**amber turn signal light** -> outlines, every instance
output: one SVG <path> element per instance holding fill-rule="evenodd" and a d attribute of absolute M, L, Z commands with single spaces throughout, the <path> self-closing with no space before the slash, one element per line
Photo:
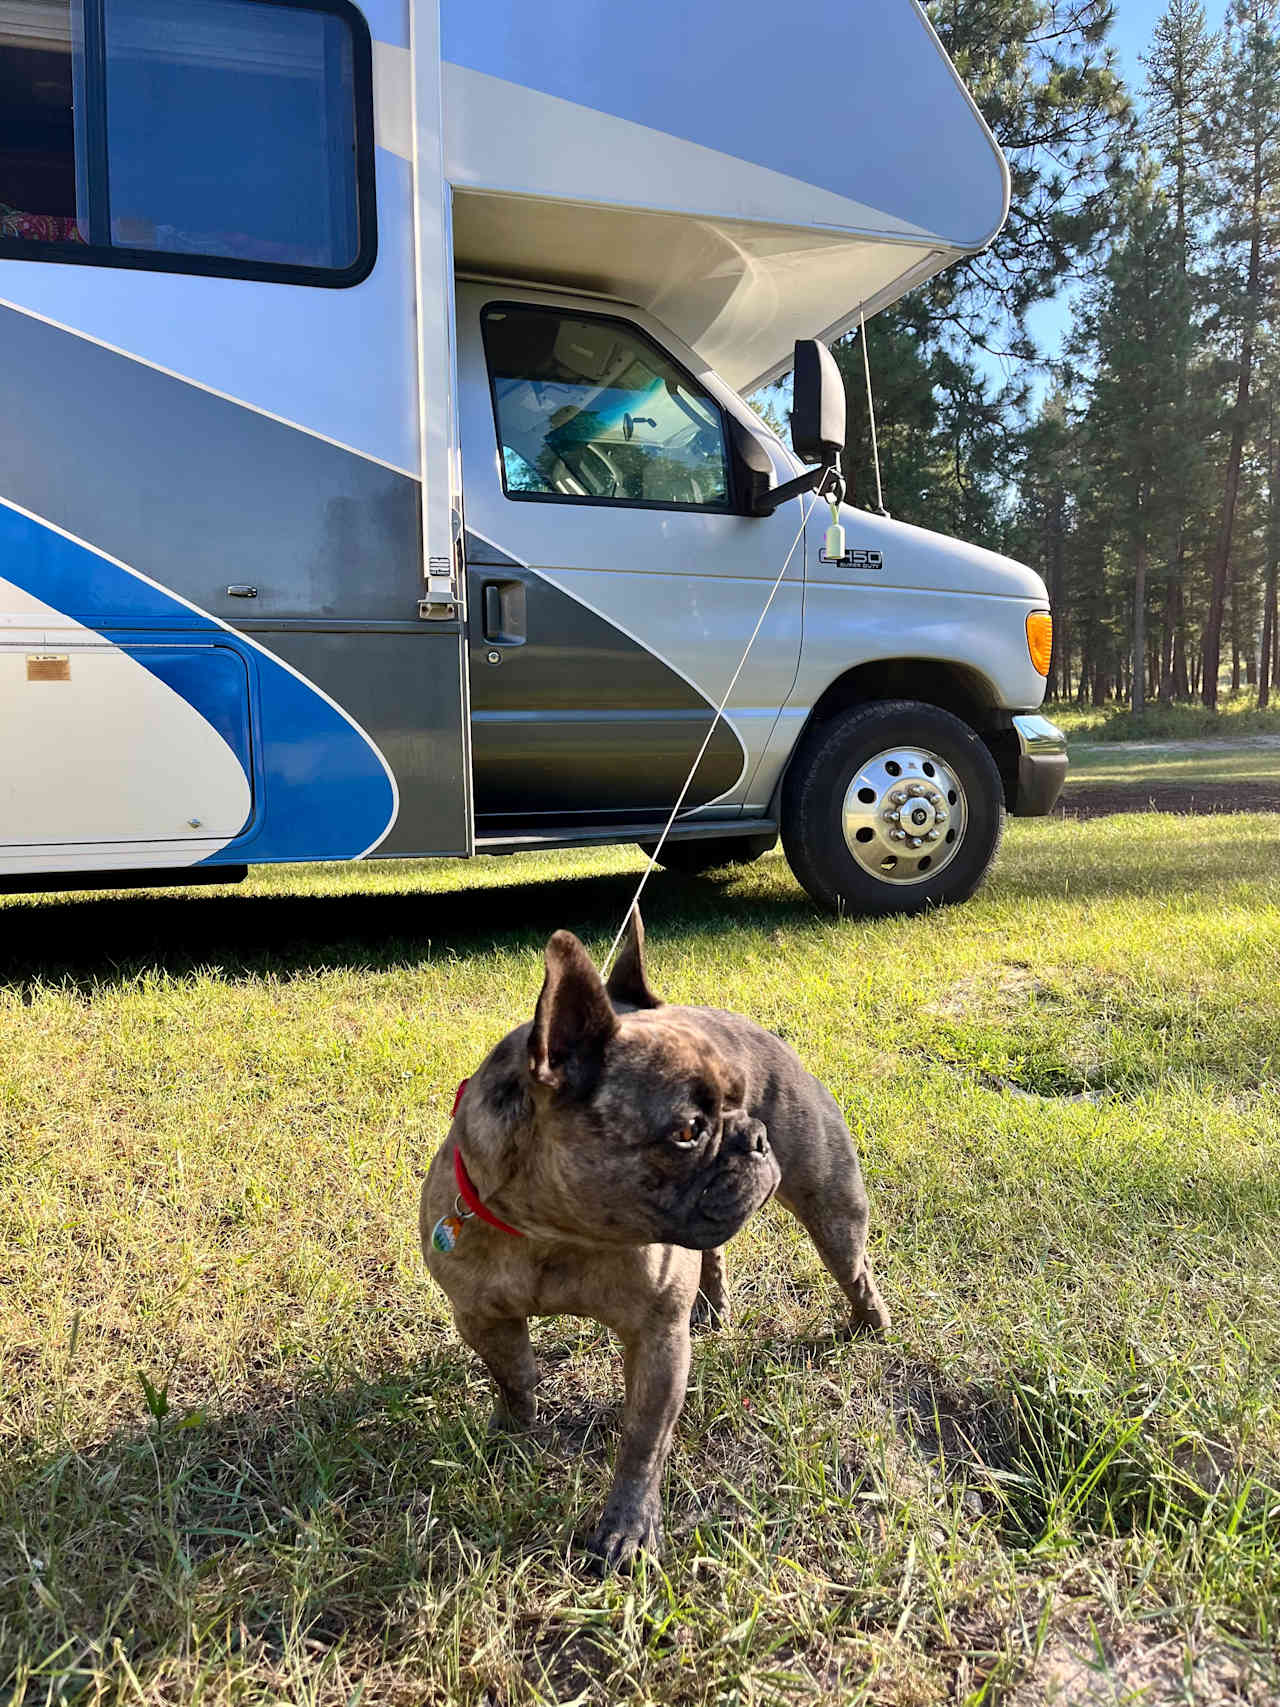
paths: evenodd
<path fill-rule="evenodd" d="M 1051 614 L 1047 611 L 1033 611 L 1028 614 L 1026 620 L 1026 634 L 1029 653 L 1033 666 L 1041 676 L 1047 677 L 1051 661 L 1053 627 Z"/>

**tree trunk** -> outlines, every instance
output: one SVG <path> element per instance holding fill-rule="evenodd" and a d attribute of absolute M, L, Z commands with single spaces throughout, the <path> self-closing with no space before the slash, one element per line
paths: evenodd
<path fill-rule="evenodd" d="M 1224 483 L 1223 505 L 1213 559 L 1210 607 L 1205 629 L 1202 699 L 1207 708 L 1217 709 L 1222 627 L 1230 563 L 1234 517 L 1238 494 L 1253 362 L 1256 313 L 1260 290 L 1261 262 L 1260 244 L 1263 190 L 1262 143 L 1255 137 L 1253 152 L 1253 184 L 1250 250 L 1246 290 L 1246 309 L 1242 337 L 1236 399 Z"/>
<path fill-rule="evenodd" d="M 1066 697 L 1063 643 L 1064 637 L 1062 616 L 1065 606 L 1065 560 L 1064 535 L 1065 492 L 1056 488 L 1047 520 L 1046 543 L 1049 573 L 1049 599 L 1054 621 L 1049 677 L 1049 698 Z"/>
<path fill-rule="evenodd" d="M 1188 674 L 1184 571 L 1180 566 L 1175 591 L 1175 607 L 1173 621 L 1174 640 L 1171 667 L 1172 682 L 1171 698 L 1186 700 L 1192 697 Z"/>
<path fill-rule="evenodd" d="M 1166 579 L 1164 608 L 1161 624 L 1160 647 L 1160 674 L 1157 698 L 1163 703 L 1169 703 L 1173 696 L 1173 667 L 1176 627 L 1176 601 L 1177 585 L 1175 564 L 1171 561 Z"/>
<path fill-rule="evenodd" d="M 1257 692 L 1258 709 L 1265 709 L 1269 703 L 1271 686 L 1280 671 L 1280 623 L 1277 611 L 1278 582 L 1280 578 L 1280 448 L 1275 431 L 1274 402 L 1269 414 L 1269 435 L 1271 443 L 1267 541 L 1264 577 L 1264 603 Z"/>
<path fill-rule="evenodd" d="M 1141 528 L 1135 543 L 1135 582 L 1133 616 L 1131 707 L 1136 714 L 1145 710 L 1146 671 L 1147 667 L 1146 604 L 1147 544 Z"/>

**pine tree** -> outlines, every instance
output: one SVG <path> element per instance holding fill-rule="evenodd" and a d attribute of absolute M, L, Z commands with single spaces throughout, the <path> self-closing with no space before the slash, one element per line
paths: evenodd
<path fill-rule="evenodd" d="M 1148 676 L 1147 615 L 1147 573 L 1154 552 L 1177 530 L 1181 497 L 1178 464 L 1182 430 L 1180 379 L 1189 359 L 1190 332 L 1185 284 L 1180 272 L 1175 223 L 1149 161 L 1142 159 L 1137 180 L 1124 196 L 1117 236 L 1100 279 L 1088 295 L 1079 318 L 1079 335 L 1095 363 L 1084 432 L 1096 483 L 1095 501 L 1103 518 L 1110 518 L 1115 570 L 1123 584 L 1132 570 L 1130 642 L 1121 665 L 1129 674 L 1132 709 L 1143 710 Z"/>
<path fill-rule="evenodd" d="M 990 249 L 940 276 L 922 292 L 936 336 L 952 335 L 965 348 L 1007 349 L 1026 358 L 1035 353 L 1024 329 L 1027 309 L 1055 295 L 1067 275 L 1095 246 L 1108 220 L 1107 171 L 1114 167 L 1127 132 L 1130 107 L 1107 42 L 1114 15 L 1114 0 L 926 0 L 929 17 L 1006 156 L 1012 177 L 1009 219 Z"/>
<path fill-rule="evenodd" d="M 893 516 L 998 548 L 1002 541 L 1007 433 L 1007 399 L 993 396 L 979 371 L 936 340 L 918 297 L 878 315 L 865 329 L 872 375 L 884 505 Z M 844 461 L 851 503 L 873 509 L 877 503 L 861 341 L 855 336 L 838 341 L 833 352 L 845 378 L 848 423 Z"/>
<path fill-rule="evenodd" d="M 1231 553 L 1246 438 L 1250 427 L 1254 359 L 1260 330 L 1276 315 L 1275 292 L 1280 238 L 1280 0 L 1234 0 L 1228 16 L 1220 95 L 1213 135 L 1217 187 L 1221 200 L 1221 222 L 1215 238 L 1218 261 L 1214 282 L 1222 337 L 1231 346 L 1234 387 L 1220 514 L 1211 564 L 1210 600 L 1203 641 L 1202 699 L 1207 707 L 1217 708 L 1223 622 L 1231 573 Z"/>
<path fill-rule="evenodd" d="M 1053 644 L 1045 694 L 1050 700 L 1070 696 L 1073 599 L 1068 598 L 1068 564 L 1072 554 L 1075 507 L 1074 474 L 1079 458 L 1078 434 L 1069 393 L 1059 385 L 1045 399 L 1033 421 L 1022 435 L 1019 480 L 1023 503 L 1014 547 L 1039 570 L 1045 581 L 1054 618 Z"/>
<path fill-rule="evenodd" d="M 1280 341 L 1273 337 L 1263 349 L 1260 364 L 1264 377 L 1266 403 L 1259 439 L 1259 448 L 1266 484 L 1262 560 L 1262 625 L 1258 659 L 1257 703 L 1260 710 L 1269 706 L 1272 686 L 1280 686 L 1280 612 L 1277 607 L 1280 593 Z"/>
<path fill-rule="evenodd" d="M 866 329 L 872 377 L 884 507 L 894 517 L 1003 549 L 1007 522 L 1010 417 L 1016 395 L 1010 386 L 994 394 L 980 370 L 937 338 L 920 293 L 878 314 Z M 847 430 L 843 462 L 849 502 L 872 510 L 878 505 L 861 336 L 856 333 L 835 341 L 832 350 L 845 382 Z M 756 392 L 751 400 L 757 411 L 785 438 L 791 398 L 789 378 Z"/>
<path fill-rule="evenodd" d="M 1198 276 L 1199 248 L 1206 210 L 1205 179 L 1207 125 L 1218 40 L 1207 28 L 1204 5 L 1198 0 L 1173 0 L 1156 24 L 1150 51 L 1141 58 L 1147 73 L 1143 128 L 1149 144 L 1158 152 L 1173 203 L 1176 262 L 1189 310 L 1194 312 L 1201 282 Z M 1192 353 L 1189 341 L 1179 347 L 1178 389 L 1183 402 L 1174 504 L 1176 512 L 1167 567 L 1160 653 L 1159 696 L 1164 701 L 1187 696 L 1186 578 L 1191 508 L 1207 476 L 1203 447 L 1207 432 L 1207 399 L 1190 371 Z"/>

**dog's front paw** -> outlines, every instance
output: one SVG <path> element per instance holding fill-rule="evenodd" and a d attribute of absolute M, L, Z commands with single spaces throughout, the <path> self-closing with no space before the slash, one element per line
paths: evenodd
<path fill-rule="evenodd" d="M 852 1334 L 880 1338 L 887 1333 L 891 1325 L 891 1312 L 878 1290 L 868 1264 L 863 1270 L 850 1296 L 851 1307 L 850 1330 Z"/>
<path fill-rule="evenodd" d="M 641 1548 L 659 1557 L 662 1547 L 662 1523 L 657 1498 L 636 1500 L 610 1500 L 599 1525 L 587 1544 L 587 1549 L 601 1575 L 630 1562 Z"/>
<path fill-rule="evenodd" d="M 491 1438 L 529 1430 L 535 1425 L 537 1411 L 536 1401 L 533 1395 L 510 1390 L 503 1393 L 495 1403 L 488 1426 L 488 1433 Z"/>

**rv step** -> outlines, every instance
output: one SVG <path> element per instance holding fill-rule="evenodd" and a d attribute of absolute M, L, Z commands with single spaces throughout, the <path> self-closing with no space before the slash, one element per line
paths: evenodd
<path fill-rule="evenodd" d="M 475 837 L 476 854 L 504 855 L 545 849 L 655 841 L 662 832 L 663 823 L 648 820 L 631 823 L 583 826 L 558 826 L 541 830 L 504 831 Z M 690 841 L 716 838 L 753 837 L 778 832 L 777 821 L 771 818 L 755 817 L 722 821 L 698 820 L 674 825 L 668 840 Z"/>

